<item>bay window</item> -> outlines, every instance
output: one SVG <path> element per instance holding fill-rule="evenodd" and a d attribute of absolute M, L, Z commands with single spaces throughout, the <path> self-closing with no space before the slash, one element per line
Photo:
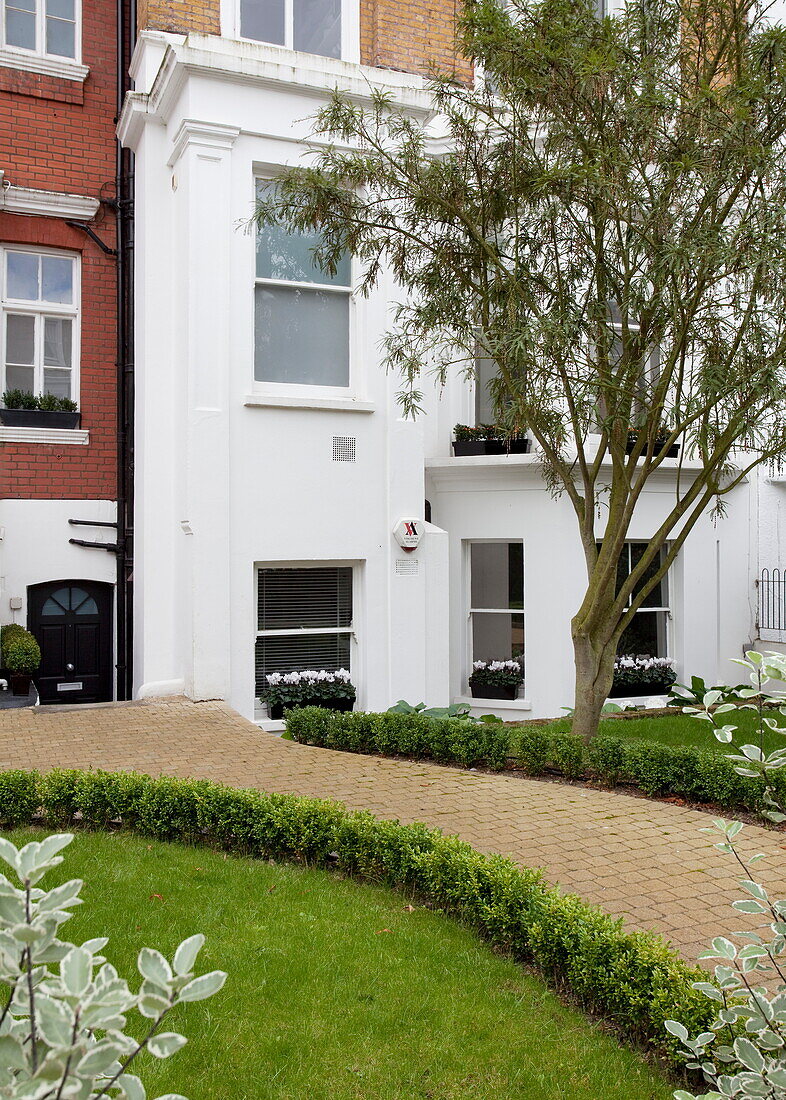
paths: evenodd
<path fill-rule="evenodd" d="M 77 379 L 79 300 L 79 274 L 77 257 L 66 253 L 42 252 L 7 247 L 0 250 L 2 289 L 2 316 L 3 372 L 1 392 L 19 391 L 40 397 L 45 394 L 76 400 L 78 395 Z"/>
<path fill-rule="evenodd" d="M 348 387 L 350 379 L 350 327 L 351 257 L 346 253 L 332 276 L 315 265 L 312 250 L 319 242 L 318 232 L 291 232 L 277 225 L 260 227 L 257 234 L 256 258 L 254 343 L 255 347 L 254 374 L 256 382 L 338 387 Z M 257 191 L 261 196 L 276 184 L 260 180 Z"/>

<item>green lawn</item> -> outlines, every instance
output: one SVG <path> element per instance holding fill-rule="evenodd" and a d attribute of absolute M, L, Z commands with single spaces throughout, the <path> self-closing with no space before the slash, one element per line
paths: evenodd
<path fill-rule="evenodd" d="M 667 716 L 615 719 L 605 719 L 601 721 L 599 732 L 605 736 L 652 740 L 672 746 L 692 746 L 727 753 L 734 750 L 716 739 L 708 723 L 685 714 L 676 714 Z M 753 743 L 758 745 L 758 717 L 754 712 L 743 710 L 719 716 L 718 723 L 738 726 L 734 738 L 735 744 Z M 767 730 L 765 735 L 764 744 L 765 751 L 786 746 L 786 736 Z M 570 730 L 570 719 L 561 719 L 553 725 L 555 730 Z M 771 715 L 786 725 L 786 718 L 773 711 Z"/>
<path fill-rule="evenodd" d="M 141 1059 L 139 1069 L 151 1097 L 170 1091 L 182 1092 L 192 1100 L 373 1100 L 493 1098 L 507 1100 L 667 1100 L 673 1093 L 665 1078 L 583 1015 L 562 1005 L 545 987 L 510 960 L 496 956 L 474 934 L 441 915 L 418 907 L 410 913 L 403 895 L 322 872 L 235 858 L 203 849 L 151 842 L 131 836 L 81 833 L 66 852 L 66 861 L 43 884 L 83 876 L 85 904 L 62 933 L 77 942 L 103 933 L 112 936 L 105 954 L 130 979 L 138 949 L 149 944 L 170 955 L 180 940 L 200 930 L 207 938 L 199 969 L 222 968 L 230 974 L 224 990 L 209 1001 L 180 1007 L 169 1023 L 189 1036 L 189 1044 L 169 1062 Z M 8 834 L 17 844 L 44 834 L 28 830 Z"/>

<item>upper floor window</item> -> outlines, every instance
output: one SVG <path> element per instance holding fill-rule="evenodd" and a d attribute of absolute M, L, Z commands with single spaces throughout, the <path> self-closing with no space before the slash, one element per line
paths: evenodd
<path fill-rule="evenodd" d="M 39 252 L 8 247 L 0 250 L 2 289 L 2 375 L 0 393 L 15 390 L 40 396 L 46 394 L 77 400 L 77 384 L 79 297 L 78 258 L 67 253 Z"/>
<path fill-rule="evenodd" d="M 2 45 L 31 52 L 41 55 L 72 59 L 77 59 L 77 0 L 3 0 L 3 30 Z"/>
<path fill-rule="evenodd" d="M 351 267 L 350 255 L 346 254 L 332 276 L 314 264 L 313 250 L 320 240 L 317 232 L 290 232 L 274 224 L 258 230 L 256 246 L 255 313 L 255 381 L 338 387 L 349 387 Z M 261 193 L 275 184 L 261 180 L 258 186 Z"/>
<path fill-rule="evenodd" d="M 335 58 L 342 57 L 342 0 L 240 0 L 240 33 L 242 37 L 285 46 L 292 49 Z"/>

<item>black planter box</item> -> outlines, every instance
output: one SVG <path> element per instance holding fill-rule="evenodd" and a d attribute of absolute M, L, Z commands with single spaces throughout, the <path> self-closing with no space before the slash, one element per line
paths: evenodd
<path fill-rule="evenodd" d="M 273 704 L 268 704 L 269 715 L 271 720 L 281 720 L 284 716 L 284 710 L 299 709 L 311 706 L 342 712 L 353 711 L 355 699 L 346 699 L 324 700 L 320 698 L 305 699 L 301 703 L 283 704 L 279 703 Z"/>
<path fill-rule="evenodd" d="M 467 441 L 453 441 L 453 448 L 455 457 L 467 456 L 488 455 L 496 455 L 505 453 L 505 448 L 502 440 L 469 440 Z"/>
<path fill-rule="evenodd" d="M 652 681 L 631 685 L 613 685 L 608 697 L 611 698 L 663 695 L 668 695 L 671 690 L 671 684 L 667 686 L 661 681 Z"/>
<path fill-rule="evenodd" d="M 516 698 L 518 691 L 518 685 L 512 686 L 478 685 L 474 685 L 470 684 L 471 693 L 473 698 L 501 700 L 512 700 Z"/>
<path fill-rule="evenodd" d="M 512 439 L 509 444 L 502 440 L 485 440 L 453 441 L 453 452 L 455 457 L 485 455 L 526 454 L 530 452 L 531 442 L 529 438 Z"/>
<path fill-rule="evenodd" d="M 32 683 L 32 677 L 28 674 L 10 672 L 9 685 L 12 695 L 26 697 L 30 694 Z"/>
<path fill-rule="evenodd" d="M 631 454 L 636 445 L 638 438 L 637 433 L 629 433 L 626 448 L 626 453 Z M 679 456 L 680 444 L 675 442 L 666 450 L 666 457 L 675 458 Z M 664 441 L 655 439 L 655 453 L 658 453 Z"/>
<path fill-rule="evenodd" d="M 72 429 L 79 428 L 81 420 L 80 412 L 57 411 L 34 409 L 10 409 L 0 408 L 0 423 L 6 426 Z"/>

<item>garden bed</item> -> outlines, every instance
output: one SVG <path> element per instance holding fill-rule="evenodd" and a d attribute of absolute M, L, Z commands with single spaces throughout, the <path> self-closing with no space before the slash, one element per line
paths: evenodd
<path fill-rule="evenodd" d="M 569 731 L 569 720 L 520 726 L 466 721 L 455 718 L 432 718 L 418 713 L 358 713 L 338 715 L 316 707 L 289 713 L 286 732 L 294 740 L 314 746 L 362 753 L 407 757 L 469 767 L 484 767 L 496 771 L 514 769 L 536 778 L 547 773 L 570 780 L 593 780 L 606 787 L 629 786 L 652 798 L 680 798 L 687 803 L 756 813 L 764 807 L 764 781 L 740 776 L 726 756 L 729 748 L 714 741 L 712 748 L 665 743 L 643 736 L 631 736 L 631 727 L 603 721 L 599 735 L 588 745 Z M 677 729 L 686 723 L 697 735 L 713 739 L 707 724 L 676 713 Z M 786 803 L 786 773 L 778 770 L 771 779 L 777 797 Z M 750 712 L 741 712 L 740 725 L 748 728 L 756 717 Z M 639 719 L 642 728 L 652 729 L 653 719 Z"/>
<path fill-rule="evenodd" d="M 712 1004 L 691 986 L 704 972 L 685 963 L 659 936 L 645 932 L 627 932 L 620 922 L 579 899 L 546 885 L 540 874 L 498 856 L 484 856 L 462 841 L 420 824 L 404 825 L 346 809 L 336 802 L 230 788 L 211 782 L 136 775 L 58 770 L 43 776 L 21 771 L 0 773 L 0 823 L 14 826 L 40 819 L 61 829 L 80 823 L 102 828 L 114 822 L 154 839 L 206 844 L 246 855 L 328 866 L 347 874 L 406 889 L 433 907 L 460 917 L 497 947 L 522 962 L 536 966 L 544 977 L 570 992 L 582 1006 L 616 1022 L 629 1041 L 640 1041 L 679 1064 L 678 1044 L 665 1033 L 665 1019 L 678 1019 L 693 1032 L 706 1029 Z M 238 921 L 259 923 L 264 918 L 233 897 L 228 898 Z M 153 908 L 167 903 L 167 893 L 163 889 L 146 895 Z M 112 864 L 116 883 L 129 871 L 126 860 Z M 313 966 L 330 965 L 330 959 L 315 953 Z M 193 867 L 202 868 L 202 853 L 193 853 Z M 175 885 L 170 877 L 165 881 L 171 898 Z M 296 902 L 298 915 L 305 911 L 304 902 Z"/>
<path fill-rule="evenodd" d="M 189 1035 L 188 1045 L 168 1062 L 141 1055 L 138 1068 L 151 1097 L 173 1090 L 194 1100 L 302 1097 L 389 1100 L 430 1095 L 464 1100 L 489 1094 L 504 1100 L 532 1096 L 561 1100 L 565 1081 L 578 1082 L 571 1095 L 582 1100 L 628 1100 L 629 1096 L 665 1100 L 672 1094 L 662 1074 L 547 989 L 542 980 L 490 950 L 469 929 L 389 889 L 355 882 L 323 871 L 250 860 L 118 834 L 80 833 L 68 850 L 64 867 L 50 876 L 53 882 L 84 876 L 89 904 L 75 914 L 68 931 L 77 941 L 111 932 L 107 955 L 123 974 L 133 971 L 139 948 L 154 943 L 169 955 L 178 942 L 198 929 L 206 936 L 203 960 L 229 973 L 223 992 L 207 1005 L 190 1005 L 172 1014 L 171 1026 Z M 42 838 L 38 831 L 11 835 L 15 843 Z"/>

